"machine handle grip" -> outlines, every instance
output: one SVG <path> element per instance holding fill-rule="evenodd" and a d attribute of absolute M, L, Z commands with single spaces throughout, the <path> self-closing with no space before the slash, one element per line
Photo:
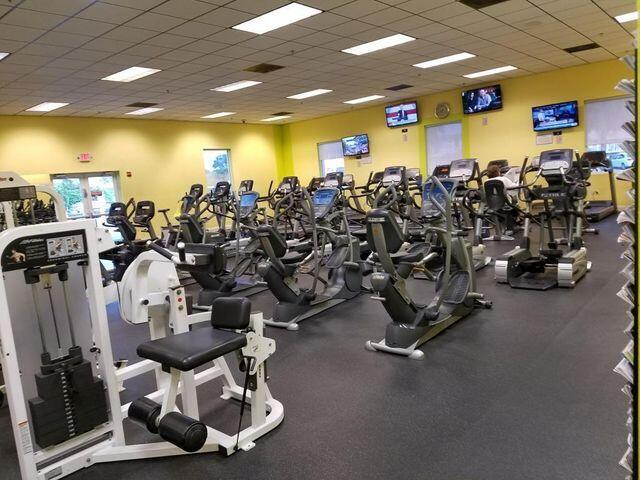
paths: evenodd
<path fill-rule="evenodd" d="M 186 262 L 186 258 L 185 243 L 183 242 L 179 242 L 177 246 L 178 252 L 178 254 L 180 262 L 184 263 Z"/>
<path fill-rule="evenodd" d="M 146 242 L 148 247 L 164 257 L 168 259 L 173 261 L 173 253 L 150 240 Z"/>

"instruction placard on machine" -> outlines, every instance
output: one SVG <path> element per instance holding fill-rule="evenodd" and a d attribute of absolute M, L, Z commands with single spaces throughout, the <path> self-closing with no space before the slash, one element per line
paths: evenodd
<path fill-rule="evenodd" d="M 77 231 L 55 233 L 38 236 L 24 237 L 11 242 L 2 253 L 1 263 L 3 271 L 8 271 L 41 266 L 59 262 L 83 259 L 87 257 L 85 232 L 81 230 Z"/>

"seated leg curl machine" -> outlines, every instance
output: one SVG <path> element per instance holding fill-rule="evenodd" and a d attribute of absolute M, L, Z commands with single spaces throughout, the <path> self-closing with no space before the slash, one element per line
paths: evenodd
<path fill-rule="evenodd" d="M 211 312 L 188 314 L 186 294 L 177 279 L 176 265 L 201 263 L 197 255 L 174 254 L 163 249 L 145 252 L 131 265 L 136 267 L 122 283 L 122 312 L 130 323 L 149 323 L 151 340 L 137 347 L 142 361 L 117 370 L 114 364 L 99 264 L 99 251 L 108 248 L 110 236 L 91 219 L 20 227 L 0 232 L 0 328 L 1 362 L 22 480 L 55 480 L 97 463 L 219 451 L 226 455 L 252 448 L 255 440 L 280 424 L 284 415 L 283 406 L 272 397 L 266 384 L 266 360 L 275 352 L 275 341 L 264 337 L 261 314 L 251 314 L 250 301 L 240 298 L 227 298 L 216 301 Z M 217 378 L 222 380 L 222 398 L 240 400 L 240 424 L 246 401 L 251 407 L 251 425 L 230 435 L 212 428 L 200 421 L 196 387 Z M 149 371 L 155 372 L 157 390 L 129 404 L 121 405 L 118 384 Z M 156 443 L 131 444 L 124 436 L 124 424 L 128 421 L 142 423 L 161 438 Z M 237 384 L 225 359 L 225 354 L 235 354 L 245 378 L 244 387 Z M 170 275 L 149 279 L 159 268 Z M 179 394 L 183 410 L 177 410 L 176 401 Z M 194 328 L 195 323 L 209 323 Z"/>

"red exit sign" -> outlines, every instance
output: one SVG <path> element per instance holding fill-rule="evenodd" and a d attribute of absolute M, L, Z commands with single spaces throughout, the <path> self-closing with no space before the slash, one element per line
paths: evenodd
<path fill-rule="evenodd" d="M 93 158 L 91 154 L 89 153 L 80 153 L 77 158 L 80 162 L 90 162 L 92 159 Z"/>

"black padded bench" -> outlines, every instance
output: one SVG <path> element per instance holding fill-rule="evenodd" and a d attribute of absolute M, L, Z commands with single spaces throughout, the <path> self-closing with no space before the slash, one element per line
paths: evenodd
<path fill-rule="evenodd" d="M 184 333 L 169 336 L 140 344 L 137 348 L 137 352 L 140 357 L 161 363 L 164 368 L 173 368 L 184 372 L 192 370 L 215 359 L 244 347 L 247 343 L 246 336 L 232 330 L 241 330 L 247 328 L 249 324 L 251 311 L 251 304 L 248 299 L 240 297 L 222 297 L 216 299 L 212 304 L 211 328 L 200 328 Z"/>

